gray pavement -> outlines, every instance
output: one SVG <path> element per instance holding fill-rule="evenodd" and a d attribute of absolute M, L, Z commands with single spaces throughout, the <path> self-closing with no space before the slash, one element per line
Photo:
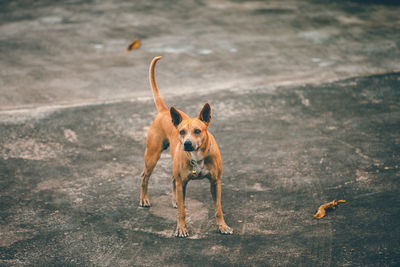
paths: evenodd
<path fill-rule="evenodd" d="M 395 266 L 400 264 L 400 176 L 400 113 L 399 8 L 394 1 L 365 1 L 187 1 L 181 2 L 151 1 L 1 1 L 0 9 L 0 266 L 206 266 L 211 265 L 262 266 Z M 216 137 L 223 156 L 222 204 L 227 223 L 234 228 L 234 236 L 224 236 L 217 234 L 208 181 L 193 181 L 188 185 L 187 200 L 189 239 L 173 238 L 177 214 L 170 202 L 171 156 L 164 152 L 150 180 L 149 193 L 153 206 L 148 209 L 138 208 L 140 175 L 142 169 L 146 130 L 156 113 L 147 79 L 147 70 L 151 57 L 164 55 L 157 67 L 157 79 L 167 104 L 176 106 L 194 117 L 205 102 L 210 102 L 214 115 L 210 130 Z M 348 200 L 320 221 L 311 217 L 318 206 L 334 199 Z M 123 51 L 132 38 L 141 38 L 142 46 L 130 54 Z"/>

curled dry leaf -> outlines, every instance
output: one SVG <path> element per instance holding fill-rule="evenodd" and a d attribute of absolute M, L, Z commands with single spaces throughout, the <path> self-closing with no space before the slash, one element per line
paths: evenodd
<path fill-rule="evenodd" d="M 126 49 L 126 52 L 130 52 L 131 51 L 139 48 L 141 44 L 140 40 L 139 39 L 136 39 L 132 40 Z"/>
<path fill-rule="evenodd" d="M 314 216 L 315 218 L 319 219 L 323 218 L 326 214 L 326 211 L 330 209 L 335 209 L 339 202 L 340 203 L 344 203 L 347 201 L 345 200 L 334 200 L 330 202 L 322 205 L 319 208 L 317 212 Z"/>

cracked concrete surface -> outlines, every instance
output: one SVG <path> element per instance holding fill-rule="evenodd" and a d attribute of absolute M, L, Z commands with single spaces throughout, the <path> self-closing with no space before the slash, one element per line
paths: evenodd
<path fill-rule="evenodd" d="M 267 1 L 183 1 L 178 3 L 166 1 L 42 1 L 2 1 L 0 5 L 0 264 L 6 266 L 197 266 L 201 265 L 272 266 L 395 266 L 400 263 L 400 233 L 396 230 L 400 222 L 399 176 L 400 140 L 399 8 L 394 1 Z M 188 185 L 187 200 L 189 239 L 177 239 L 173 235 L 176 224 L 176 211 L 171 204 L 170 182 L 172 169 L 170 155 L 164 152 L 150 180 L 149 194 L 153 205 L 150 209 L 138 208 L 140 173 L 142 169 L 146 131 L 156 112 L 148 84 L 147 71 L 151 57 L 164 55 L 157 68 L 157 79 L 166 102 L 195 116 L 207 100 L 214 111 L 210 130 L 216 137 L 223 156 L 222 204 L 227 223 L 234 228 L 234 236 L 222 236 L 217 234 L 208 181 L 193 181 Z M 348 201 L 320 221 L 311 217 L 318 206 L 336 198 Z M 131 53 L 124 53 L 125 46 L 135 37 L 142 39 L 142 46 Z"/>

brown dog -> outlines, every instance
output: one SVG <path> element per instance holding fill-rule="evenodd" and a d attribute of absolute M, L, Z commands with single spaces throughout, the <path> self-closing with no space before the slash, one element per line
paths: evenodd
<path fill-rule="evenodd" d="M 223 215 L 221 205 L 221 184 L 220 180 L 222 173 L 222 161 L 219 149 L 213 135 L 208 132 L 208 127 L 211 121 L 211 109 L 208 103 L 205 104 L 197 118 L 191 118 L 181 111 L 173 107 L 168 108 L 160 95 L 155 79 L 154 71 L 156 63 L 161 57 L 155 57 L 152 61 L 150 67 L 149 74 L 154 100 L 158 113 L 150 127 L 147 134 L 146 149 L 144 157 L 145 165 L 142 175 L 142 179 L 140 197 L 140 206 L 145 207 L 150 207 L 148 195 L 148 181 L 153 170 L 160 156 L 161 152 L 169 146 L 173 161 L 173 177 L 172 181 L 173 201 L 173 205 L 178 208 L 178 218 L 177 227 L 175 235 L 178 237 L 187 237 L 188 233 L 185 220 L 185 206 L 184 206 L 186 186 L 189 180 L 206 178 L 210 181 L 212 197 L 214 201 L 216 221 L 221 234 L 232 234 L 233 230 L 226 224 Z"/>

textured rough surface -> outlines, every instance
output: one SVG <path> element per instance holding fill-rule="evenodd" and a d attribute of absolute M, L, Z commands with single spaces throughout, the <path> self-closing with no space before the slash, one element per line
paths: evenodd
<path fill-rule="evenodd" d="M 400 223 L 399 173 L 400 129 L 400 74 L 394 74 L 346 80 L 331 84 L 280 89 L 272 93 L 261 89 L 245 94 L 227 91 L 202 96 L 173 98 L 173 104 L 195 115 L 206 100 L 213 105 L 214 117 L 211 128 L 219 142 L 224 160 L 223 195 L 223 207 L 227 222 L 236 230 L 234 236 L 222 236 L 217 233 L 207 181 L 192 181 L 188 187 L 188 224 L 191 237 L 185 241 L 173 237 L 176 220 L 176 210 L 172 208 L 170 191 L 171 159 L 168 153 L 163 154 L 150 181 L 150 196 L 153 206 L 149 209 L 138 208 L 139 187 L 146 128 L 156 112 L 152 102 L 130 102 L 60 110 L 40 119 L 21 124 L 4 123 L 0 125 L 2 150 L 0 162 L 1 176 L 1 262 L 7 264 L 75 264 L 116 265 L 207 264 L 330 265 L 389 265 L 399 263 L 399 232 L 394 230 Z M 314 219 L 312 215 L 321 203 L 335 198 L 346 199 L 347 203 L 321 220 Z"/>
<path fill-rule="evenodd" d="M 0 87 L 0 266 L 157 266 L 161 265 L 188 266 L 234 265 L 239 266 L 395 266 L 400 264 L 400 232 L 396 230 L 400 224 L 400 130 L 399 7 L 387 0 L 380 6 L 371 1 L 267 1 L 185 1 L 177 5 L 163 1 L 35 1 L 34 5 L 25 1 L 2 1 L 0 11 Z M 156 112 L 147 80 L 147 68 L 152 57 L 160 54 L 165 56 L 157 67 L 159 85 L 167 103 L 195 116 L 206 101 L 213 108 L 213 120 L 210 127 L 218 142 L 223 156 L 222 205 L 226 221 L 235 231 L 231 237 L 217 234 L 208 181 L 193 181 L 188 185 L 187 200 L 189 239 L 175 238 L 176 212 L 171 203 L 171 156 L 164 152 L 150 180 L 149 195 L 153 206 L 148 209 L 138 208 L 140 175 L 142 171 L 146 132 Z M 313 215 L 320 205 L 333 199 L 346 199 L 345 203 L 319 221 Z M 142 46 L 128 55 L 123 50 L 134 37 L 142 39 Z"/>

